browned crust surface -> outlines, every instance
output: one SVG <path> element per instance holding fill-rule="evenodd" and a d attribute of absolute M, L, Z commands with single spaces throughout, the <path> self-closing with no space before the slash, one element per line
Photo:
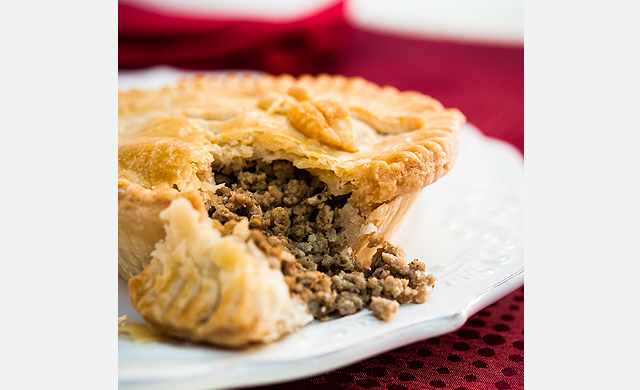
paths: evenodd
<path fill-rule="evenodd" d="M 381 87 L 364 79 L 330 75 L 292 77 L 284 76 L 228 74 L 219 76 L 189 78 L 157 91 L 130 91 L 119 94 L 120 126 L 125 129 L 120 140 L 146 142 L 152 136 L 163 135 L 202 148 L 215 144 L 261 146 L 254 154 L 263 154 L 269 158 L 285 158 L 300 168 L 317 170 L 335 178 L 335 189 L 347 186 L 368 202 L 381 203 L 431 184 L 450 170 L 457 156 L 458 132 L 466 118 L 456 109 L 445 109 L 437 100 L 413 91 L 401 92 L 392 87 Z M 140 118 L 151 118 L 149 126 L 139 125 Z M 168 180 L 158 175 L 158 181 Z"/>

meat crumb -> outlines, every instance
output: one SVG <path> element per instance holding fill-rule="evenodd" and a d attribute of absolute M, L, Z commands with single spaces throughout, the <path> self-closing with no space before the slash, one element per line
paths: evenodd
<path fill-rule="evenodd" d="M 370 305 L 370 309 L 375 317 L 383 321 L 390 321 L 398 310 L 399 304 L 397 301 L 392 300 L 380 297 L 372 297 Z"/>
<path fill-rule="evenodd" d="M 331 317 L 350 315 L 366 308 L 370 309 L 375 317 L 388 322 L 397 311 L 399 305 L 408 302 L 423 303 L 430 294 L 436 281 L 435 276 L 426 274 L 424 264 L 417 260 L 408 263 L 404 252 L 381 237 L 370 240 L 369 247 L 377 249 L 371 260 L 370 268 L 364 268 L 351 247 L 347 245 L 341 235 L 342 225 L 338 217 L 340 209 L 347 203 L 347 196 L 333 197 L 326 193 L 326 186 L 310 173 L 296 168 L 290 162 L 282 161 L 267 162 L 253 161 L 214 168 L 215 180 L 222 185 L 216 192 L 209 213 L 215 227 L 224 235 L 233 234 L 245 240 L 250 240 L 268 256 L 272 269 L 280 268 L 292 294 L 297 295 L 306 302 L 312 315 L 318 320 L 325 321 Z"/>

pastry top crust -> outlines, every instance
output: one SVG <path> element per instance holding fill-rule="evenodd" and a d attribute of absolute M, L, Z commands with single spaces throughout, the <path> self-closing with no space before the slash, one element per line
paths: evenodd
<path fill-rule="evenodd" d="M 149 188 L 171 188 L 200 191 L 206 204 L 215 186 L 210 167 L 213 160 L 228 165 L 237 157 L 241 159 L 289 160 L 297 167 L 312 172 L 328 185 L 329 192 L 335 195 L 353 193 L 364 204 L 379 204 L 416 191 L 434 182 L 450 170 L 457 156 L 458 132 L 466 118 L 456 109 L 445 109 L 437 100 L 413 91 L 401 92 L 391 86 L 381 87 L 363 79 L 324 75 L 299 77 L 246 74 L 225 74 L 214 76 L 201 76 L 184 79 L 177 84 L 153 91 L 134 90 L 119 93 L 119 176 Z"/>

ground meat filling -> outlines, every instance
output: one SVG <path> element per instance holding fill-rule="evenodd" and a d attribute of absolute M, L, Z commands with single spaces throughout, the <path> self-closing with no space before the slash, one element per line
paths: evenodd
<path fill-rule="evenodd" d="M 398 303 L 413 302 L 422 303 L 432 290 L 435 278 L 424 273 L 424 264 L 416 260 L 407 264 L 401 250 L 384 241 L 370 243 L 371 247 L 379 247 L 372 260 L 371 269 L 364 269 L 349 246 L 340 235 L 341 227 L 337 212 L 346 204 L 348 196 L 329 196 L 323 183 L 307 171 L 295 168 L 290 162 L 279 160 L 269 163 L 259 161 L 234 163 L 227 166 L 213 166 L 216 184 L 225 184 L 217 188 L 209 214 L 223 233 L 230 234 L 241 219 L 247 219 L 251 232 L 250 237 L 262 250 L 280 260 L 279 265 L 293 294 L 299 295 L 308 303 L 310 311 L 316 318 L 326 320 L 329 315 L 349 315 L 369 306 L 376 317 L 387 321 L 395 313 Z M 372 296 L 376 298 L 370 307 Z"/>

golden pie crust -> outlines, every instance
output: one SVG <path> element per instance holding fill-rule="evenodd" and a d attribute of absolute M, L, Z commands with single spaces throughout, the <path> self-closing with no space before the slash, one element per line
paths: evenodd
<path fill-rule="evenodd" d="M 348 199 L 340 212 L 343 238 L 365 268 L 376 249 L 370 241 L 390 236 L 422 189 L 440 178 L 451 169 L 457 156 L 459 131 L 466 118 L 456 109 L 445 109 L 437 100 L 416 92 L 401 92 L 391 87 L 381 87 L 363 79 L 329 75 L 292 77 L 237 73 L 186 78 L 174 85 L 151 91 L 134 90 L 119 93 L 118 197 L 119 201 L 119 274 L 128 280 L 132 304 L 148 322 L 163 331 L 181 338 L 234 347 L 275 340 L 310 322 L 312 318 L 305 303 L 291 293 L 274 257 L 293 256 L 289 253 L 276 255 L 259 247 L 250 237 L 250 225 L 238 222 L 231 233 L 222 234 L 220 224 L 212 220 L 207 212 L 213 205 L 219 187 L 211 166 L 231 166 L 243 161 L 287 161 L 297 168 L 311 173 L 326 186 L 326 193 L 335 197 L 346 195 Z"/>

